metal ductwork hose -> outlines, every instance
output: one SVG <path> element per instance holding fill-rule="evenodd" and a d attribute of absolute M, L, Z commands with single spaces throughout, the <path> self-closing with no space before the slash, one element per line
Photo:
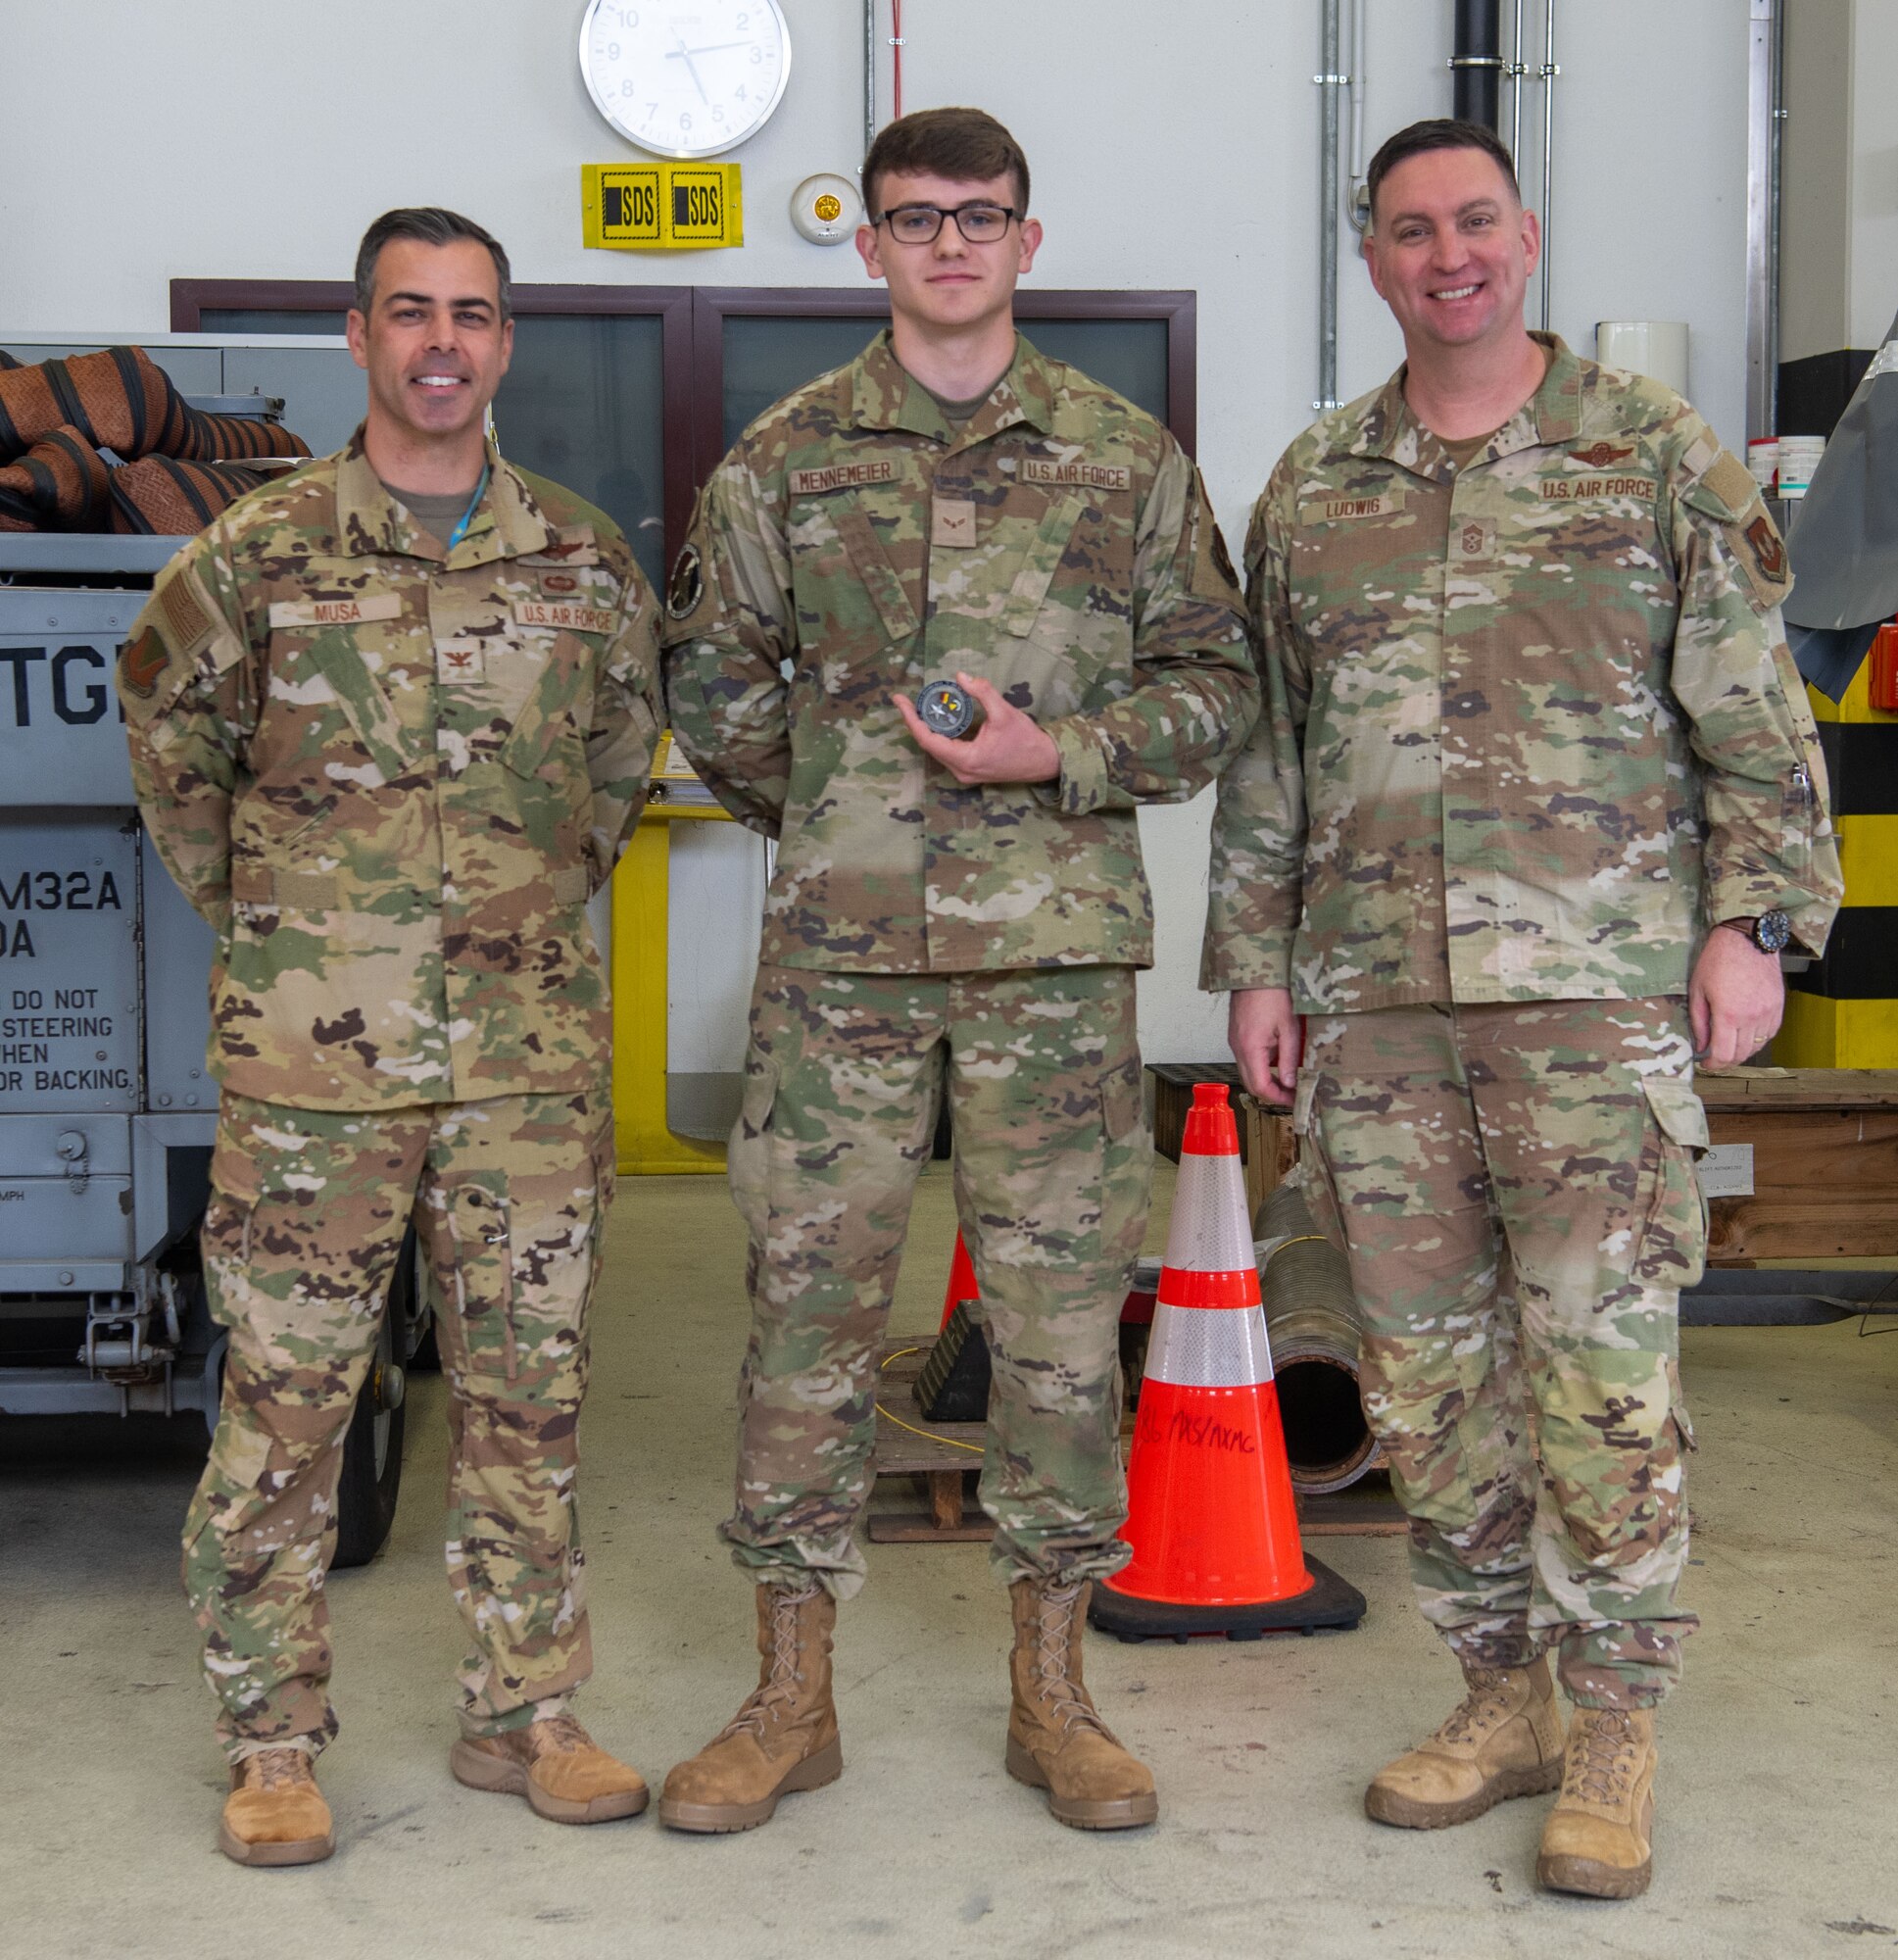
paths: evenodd
<path fill-rule="evenodd" d="M 1450 62 L 1453 77 L 1453 114 L 1457 119 L 1481 123 L 1493 130 L 1499 128 L 1500 85 L 1504 66 L 1500 50 L 1500 0 L 1456 0 L 1454 23 L 1454 52 Z"/>
<path fill-rule="evenodd" d="M 1312 1494 L 1338 1491 L 1354 1483 L 1379 1463 L 1381 1450 L 1362 1414 L 1357 1368 L 1362 1321 L 1344 1256 L 1315 1230 L 1300 1185 L 1287 1180 L 1267 1196 L 1254 1221 L 1264 1310 L 1292 1482 L 1296 1490 Z"/>

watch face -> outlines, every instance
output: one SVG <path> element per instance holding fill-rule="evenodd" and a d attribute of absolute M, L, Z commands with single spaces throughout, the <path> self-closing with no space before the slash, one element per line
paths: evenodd
<path fill-rule="evenodd" d="M 1772 909 L 1761 915 L 1756 924 L 1753 937 L 1762 951 L 1776 954 L 1781 952 L 1790 943 L 1790 915 L 1782 909 Z"/>
<path fill-rule="evenodd" d="M 789 76 L 791 54 L 788 30 L 778 0 L 696 0 L 696 4 L 621 4 L 619 0 L 591 0 L 581 25 L 579 51 L 581 71 L 594 103 L 613 127 L 630 142 L 661 155 L 680 158 L 706 157 L 732 148 L 758 130 L 776 108 Z"/>

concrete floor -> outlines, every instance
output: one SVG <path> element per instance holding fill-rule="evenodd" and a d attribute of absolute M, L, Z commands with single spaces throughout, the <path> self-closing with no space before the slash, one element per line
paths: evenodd
<path fill-rule="evenodd" d="M 1690 1482 L 1698 1525 L 1688 1597 L 1707 1622 L 1665 1724 L 1655 1887 L 1625 1906 L 1553 1899 L 1533 1889 L 1533 1866 L 1544 1800 L 1517 1802 L 1456 1832 L 1412 1836 L 1369 1825 L 1358 1807 L 1364 1777 L 1440 1717 L 1455 1693 L 1454 1674 L 1410 1605 L 1397 1540 L 1328 1540 L 1321 1549 L 1371 1600 L 1365 1627 L 1347 1636 L 1248 1645 L 1090 1646 L 1090 1674 L 1109 1718 L 1156 1768 L 1165 1809 L 1157 1828 L 1111 1837 L 1065 1832 L 1001 1768 L 1006 1611 L 980 1546 L 876 1547 L 866 1594 L 843 1615 L 837 1677 L 850 1770 L 831 1789 L 789 1799 L 769 1828 L 733 1838 L 682 1838 L 644 1819 L 585 1832 L 539 1823 L 520 1803 L 462 1790 L 446 1774 L 458 1628 L 442 1580 L 437 1499 L 444 1450 L 439 1378 L 416 1381 L 402 1512 L 384 1557 L 334 1582 L 343 1737 L 322 1764 L 341 1845 L 332 1863 L 299 1872 L 245 1873 L 214 1848 L 222 1780 L 175 1572 L 177 1528 L 203 1448 L 184 1423 L 0 1424 L 0 1889 L 10 1953 L 190 1955 L 251 1947 L 284 1960 L 353 1951 L 400 1956 L 597 1955 L 1046 1956 L 1137 1950 L 1147 1960 L 1230 1950 L 1276 1956 L 1850 1955 L 1898 1943 L 1893 1490 L 1898 1490 L 1898 1340 L 1859 1339 L 1851 1322 L 1833 1329 L 1690 1332 L 1684 1369 L 1701 1440 Z M 751 1679 L 749 1596 L 710 1535 L 729 1494 L 731 1386 L 743 1337 L 742 1238 L 719 1178 L 626 1181 L 612 1225 L 582 1479 L 599 1669 L 579 1712 L 655 1781 L 727 1718 Z M 925 1179 L 895 1329 L 933 1327 L 951 1236 L 947 1179 Z"/>

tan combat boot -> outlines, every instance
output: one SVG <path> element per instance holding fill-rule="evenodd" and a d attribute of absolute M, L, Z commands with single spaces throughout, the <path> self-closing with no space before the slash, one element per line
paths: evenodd
<path fill-rule="evenodd" d="M 1544 1827 L 1537 1866 L 1538 1882 L 1547 1888 L 1600 1898 L 1629 1899 L 1645 1891 L 1651 1879 L 1652 1788 L 1658 1759 L 1652 1710 L 1576 1709 L 1571 1726 L 1561 1793 Z"/>
<path fill-rule="evenodd" d="M 761 1659 L 759 1683 L 733 1719 L 704 1750 L 670 1770 L 657 1806 L 661 1823 L 676 1830 L 712 1834 L 741 1832 L 769 1821 L 782 1794 L 816 1788 L 838 1778 L 844 1765 L 832 1691 L 831 1647 L 835 1624 L 835 1599 L 812 1580 L 800 1586 L 760 1585 L 756 1588 L 757 1643 Z"/>
<path fill-rule="evenodd" d="M 1082 1830 L 1116 1830 L 1152 1823 L 1159 1813 L 1152 1774 L 1121 1744 L 1097 1715 L 1083 1679 L 1082 1644 L 1091 1584 L 1022 1579 L 1009 1586 L 1015 1641 L 1009 1668 L 1013 1691 L 1005 1758 L 1008 1773 L 1025 1784 L 1046 1790 L 1049 1810 L 1057 1820 Z"/>
<path fill-rule="evenodd" d="M 286 1746 L 265 1749 L 243 1757 L 231 1766 L 231 1789 L 223 1808 L 219 1837 L 220 1849 L 233 1861 L 250 1866 L 291 1866 L 319 1862 L 332 1856 L 335 1846 L 331 1814 L 315 1780 L 312 1757 L 302 1748 Z"/>
<path fill-rule="evenodd" d="M 1431 1738 L 1381 1770 L 1365 1790 L 1365 1811 L 1374 1820 L 1409 1829 L 1436 1829 L 1471 1821 L 1503 1800 L 1554 1789 L 1563 1776 L 1563 1727 L 1545 1656 L 1523 1668 L 1466 1668 L 1466 1697 Z"/>
<path fill-rule="evenodd" d="M 494 1737 L 465 1738 L 453 1745 L 450 1758 L 451 1773 L 464 1786 L 485 1791 L 524 1795 L 538 1816 L 560 1823 L 586 1825 L 637 1815 L 647 1807 L 649 1788 L 637 1771 L 598 1747 L 576 1718 L 563 1713 Z"/>

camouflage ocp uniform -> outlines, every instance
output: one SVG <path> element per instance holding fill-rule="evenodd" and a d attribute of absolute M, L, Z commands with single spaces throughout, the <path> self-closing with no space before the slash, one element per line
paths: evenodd
<path fill-rule="evenodd" d="M 1424 1610 L 1468 1661 L 1510 1665 L 1554 1642 L 1571 1695 L 1596 1707 L 1652 1703 L 1679 1675 L 1679 1639 L 1694 1622 L 1674 1601 L 1686 1544 L 1680 1454 L 1687 1431 L 1676 1367 L 1678 1290 L 1701 1275 L 1706 1228 L 1692 1161 L 1707 1133 L 1692 1080 L 1684 998 L 1694 952 L 1712 922 L 1786 908 L 1799 943 L 1822 947 L 1841 893 L 1817 736 L 1780 629 L 1785 553 L 1749 474 L 1683 401 L 1655 382 L 1600 369 L 1544 335 L 1551 362 L 1539 391 L 1462 467 L 1405 405 L 1402 377 L 1315 424 L 1286 452 L 1253 514 L 1246 566 L 1269 701 L 1250 747 L 1221 785 L 1203 979 L 1208 988 L 1289 987 L 1309 1026 L 1294 1113 L 1315 1208 L 1347 1250 L 1365 1318 L 1364 1400 L 1412 1521 L 1413 1572 Z"/>
<path fill-rule="evenodd" d="M 1236 587 L 1195 469 L 1163 428 L 1122 399 L 1018 341 L 1014 365 L 960 428 L 899 365 L 886 334 L 854 362 L 795 393 L 748 430 L 709 480 L 672 582 L 665 638 L 666 700 L 677 738 L 722 804 L 778 843 L 730 1179 L 750 1231 L 754 1329 L 742 1384 L 737 1506 L 722 1535 L 755 1573 L 815 1571 L 842 1597 L 862 1582 L 852 1528 L 868 1487 L 877 1355 L 913 1189 L 945 1092 L 954 1114 L 956 1201 L 983 1296 L 996 1377 L 982 1500 L 998 1525 L 994 1558 L 1007 1578 L 1100 1576 L 1124 1561 L 1114 1327 L 1144 1228 L 1150 1167 L 1135 1024 L 1134 969 L 1151 962 L 1151 907 L 1137 838 L 1137 808 L 1191 797 L 1235 755 L 1256 713 L 1257 688 Z M 914 745 L 890 698 L 961 669 L 984 677 L 1046 727 L 1061 757 L 1057 781 L 964 788 Z"/>
<path fill-rule="evenodd" d="M 452 1396 L 449 1573 L 472 1641 L 460 1704 L 469 1733 L 496 1733 L 557 1711 L 589 1669 L 582 1561 L 574 1525 L 575 1428 L 587 1364 L 586 1313 L 613 1174 L 607 985 L 583 908 L 612 868 L 643 805 L 657 726 L 656 606 L 619 532 L 596 511 L 489 453 L 487 486 L 464 534 L 449 552 L 381 487 L 358 439 L 231 507 L 167 567 L 122 653 L 119 675 L 140 806 L 161 857 L 217 933 L 209 1064 L 222 1091 L 203 1250 L 213 1308 L 230 1335 L 220 1422 L 185 1529 L 184 1573 L 232 1755 L 292 1741 L 316 1750 L 335 1734 L 323 1594 L 344 1432 L 371 1358 L 395 1259 L 412 1214 L 438 1284 L 440 1347 Z"/>

